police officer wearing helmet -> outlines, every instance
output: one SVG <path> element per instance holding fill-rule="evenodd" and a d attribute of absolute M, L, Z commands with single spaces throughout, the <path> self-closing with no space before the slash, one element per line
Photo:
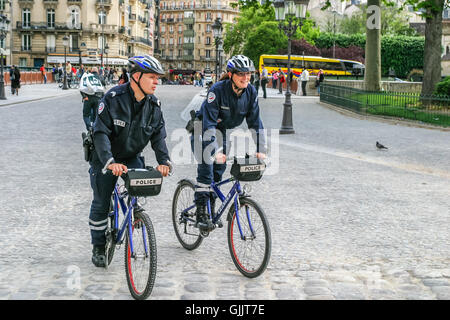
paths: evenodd
<path fill-rule="evenodd" d="M 105 267 L 105 233 L 111 196 L 118 177 L 127 172 L 128 168 L 145 168 L 145 163 L 141 153 L 146 146 L 150 142 L 158 163 L 157 169 L 164 176 L 168 175 L 170 168 L 170 158 L 165 140 L 166 136 L 165 124 L 161 109 L 161 103 L 154 95 L 159 76 L 164 74 L 161 64 L 157 59 L 147 55 L 131 57 L 128 61 L 128 70 L 130 74 L 130 82 L 114 87 L 107 92 L 99 104 L 97 117 L 93 126 L 93 137 L 95 150 L 90 161 L 90 179 L 93 192 L 93 199 L 90 210 L 89 223 L 93 248 L 92 262 L 98 267 Z"/>
<path fill-rule="evenodd" d="M 210 89 L 207 96 L 200 109 L 196 114 L 197 118 L 201 119 L 203 138 L 197 137 L 194 133 L 191 137 L 191 146 L 198 162 L 197 173 L 197 182 L 194 195 L 197 208 L 196 212 L 199 229 L 210 228 L 212 223 L 207 214 L 206 205 L 209 197 L 211 201 L 211 208 L 214 208 L 214 200 L 209 188 L 212 181 L 219 183 L 226 168 L 227 141 L 226 130 L 239 126 L 245 118 L 249 129 L 253 129 L 256 134 L 253 136 L 257 149 L 256 157 L 264 160 L 266 152 L 265 139 L 262 129 L 264 129 L 260 116 L 259 106 L 255 87 L 249 83 L 252 74 L 255 70 L 254 64 L 248 57 L 241 55 L 232 57 L 227 63 L 227 74 L 220 81 L 215 83 Z M 210 155 L 215 156 L 215 163 L 202 158 L 206 149 L 212 151 Z M 196 143 L 201 144 L 202 155 L 196 155 Z M 217 141 L 215 133 L 219 130 L 224 141 Z M 206 139 L 204 133 L 208 130 L 208 138 Z M 210 146 L 211 142 L 215 145 Z"/>

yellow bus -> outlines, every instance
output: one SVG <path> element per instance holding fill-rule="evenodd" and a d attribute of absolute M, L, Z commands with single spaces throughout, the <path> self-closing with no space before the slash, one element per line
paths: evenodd
<path fill-rule="evenodd" d="M 317 74 L 320 68 L 322 69 L 325 75 L 352 75 L 354 70 L 359 70 L 363 73 L 364 65 L 361 63 L 356 61 L 327 58 L 316 56 L 307 56 L 291 55 L 291 68 L 294 78 L 299 77 L 303 69 L 306 68 L 311 75 Z M 287 73 L 288 62 L 287 59 L 287 55 L 268 55 L 264 54 L 260 56 L 259 70 L 261 74 L 263 63 L 268 71 L 269 75 L 281 68 L 284 73 Z"/>

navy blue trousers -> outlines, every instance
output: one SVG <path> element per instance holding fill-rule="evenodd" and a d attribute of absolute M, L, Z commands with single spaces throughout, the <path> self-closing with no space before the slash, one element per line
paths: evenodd
<path fill-rule="evenodd" d="M 117 181 L 118 177 L 109 172 L 105 174 L 102 173 L 103 166 L 100 162 L 95 152 L 94 153 L 89 171 L 91 187 L 93 191 L 93 200 L 91 204 L 89 219 L 89 224 L 91 235 L 91 243 L 94 245 L 105 245 L 105 232 L 107 225 L 107 218 L 110 207 L 111 196 Z M 129 168 L 144 168 L 145 166 L 144 158 L 138 155 L 136 157 L 120 161 L 120 163 L 124 164 Z"/>
<path fill-rule="evenodd" d="M 207 201 L 211 195 L 209 187 L 212 182 L 219 182 L 222 180 L 222 176 L 226 169 L 226 164 L 219 164 L 215 163 L 209 164 L 201 160 L 203 160 L 201 155 L 195 155 L 194 148 L 194 135 L 191 135 L 191 149 L 195 156 L 198 162 L 197 171 L 197 183 L 195 186 L 195 190 L 194 197 L 196 205 L 206 205 Z M 226 149 L 225 144 L 223 149 Z M 225 154 L 226 150 L 223 151 Z M 202 143 L 198 141 L 197 143 Z M 203 150 L 203 148 L 200 149 Z"/>

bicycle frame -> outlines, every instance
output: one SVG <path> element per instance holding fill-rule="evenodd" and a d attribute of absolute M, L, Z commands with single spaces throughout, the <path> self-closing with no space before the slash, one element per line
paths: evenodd
<path fill-rule="evenodd" d="M 129 234 L 129 239 L 131 252 L 131 256 L 134 256 L 134 251 L 132 235 L 132 213 L 137 201 L 137 197 L 131 197 L 131 201 L 129 207 L 126 206 L 123 196 L 122 198 L 118 189 L 118 185 L 117 184 L 114 189 L 114 211 L 109 215 L 114 215 L 114 230 L 118 230 L 117 236 L 114 240 L 116 244 L 120 244 L 124 241 L 125 232 L 128 228 Z M 146 239 L 146 232 L 145 225 L 142 225 L 143 229 L 144 245 L 146 254 L 148 254 L 148 251 Z M 125 217 L 119 229 L 119 207 L 118 209 L 119 202 L 122 212 Z"/>
<path fill-rule="evenodd" d="M 240 183 L 237 179 L 226 196 L 222 193 L 219 187 L 230 182 L 234 181 L 234 178 L 230 178 L 215 184 L 217 183 L 211 182 L 211 188 L 221 201 L 222 203 L 214 217 L 211 217 L 211 207 L 210 200 L 208 200 L 207 205 L 208 214 L 214 225 L 220 219 L 228 205 L 234 197 L 234 203 L 236 215 L 237 222 L 240 233 L 242 239 L 245 240 L 244 234 L 241 228 L 239 213 L 239 198 L 243 193 Z M 254 232 L 252 224 L 250 218 L 248 210 L 246 213 L 249 226 L 253 236 L 254 236 Z M 182 213 L 184 214 L 197 206 L 195 204 L 185 209 Z"/>

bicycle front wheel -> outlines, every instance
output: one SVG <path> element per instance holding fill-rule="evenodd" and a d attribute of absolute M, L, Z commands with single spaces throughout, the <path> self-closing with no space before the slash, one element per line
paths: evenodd
<path fill-rule="evenodd" d="M 172 219 L 175 232 L 177 238 L 183 247 L 188 250 L 194 250 L 201 244 L 203 239 L 198 228 L 194 227 L 196 220 L 196 208 L 194 205 L 194 184 L 188 180 L 183 180 L 178 185 L 174 194 L 172 208 Z M 190 211 L 186 209 L 191 208 Z"/>
<path fill-rule="evenodd" d="M 231 215 L 228 224 L 228 245 L 232 259 L 237 269 L 245 276 L 251 278 L 257 277 L 264 272 L 269 262 L 271 251 L 271 234 L 268 221 L 263 211 L 256 202 L 248 198 L 244 198 L 240 200 L 239 212 L 237 215 L 233 204 Z"/>
<path fill-rule="evenodd" d="M 156 240 L 153 226 L 149 217 L 145 212 L 138 212 L 134 214 L 134 219 L 132 222 L 132 229 L 131 242 L 129 231 L 125 241 L 125 267 L 128 286 L 131 294 L 136 300 L 142 300 L 147 298 L 151 294 L 156 276 L 157 261 Z"/>

